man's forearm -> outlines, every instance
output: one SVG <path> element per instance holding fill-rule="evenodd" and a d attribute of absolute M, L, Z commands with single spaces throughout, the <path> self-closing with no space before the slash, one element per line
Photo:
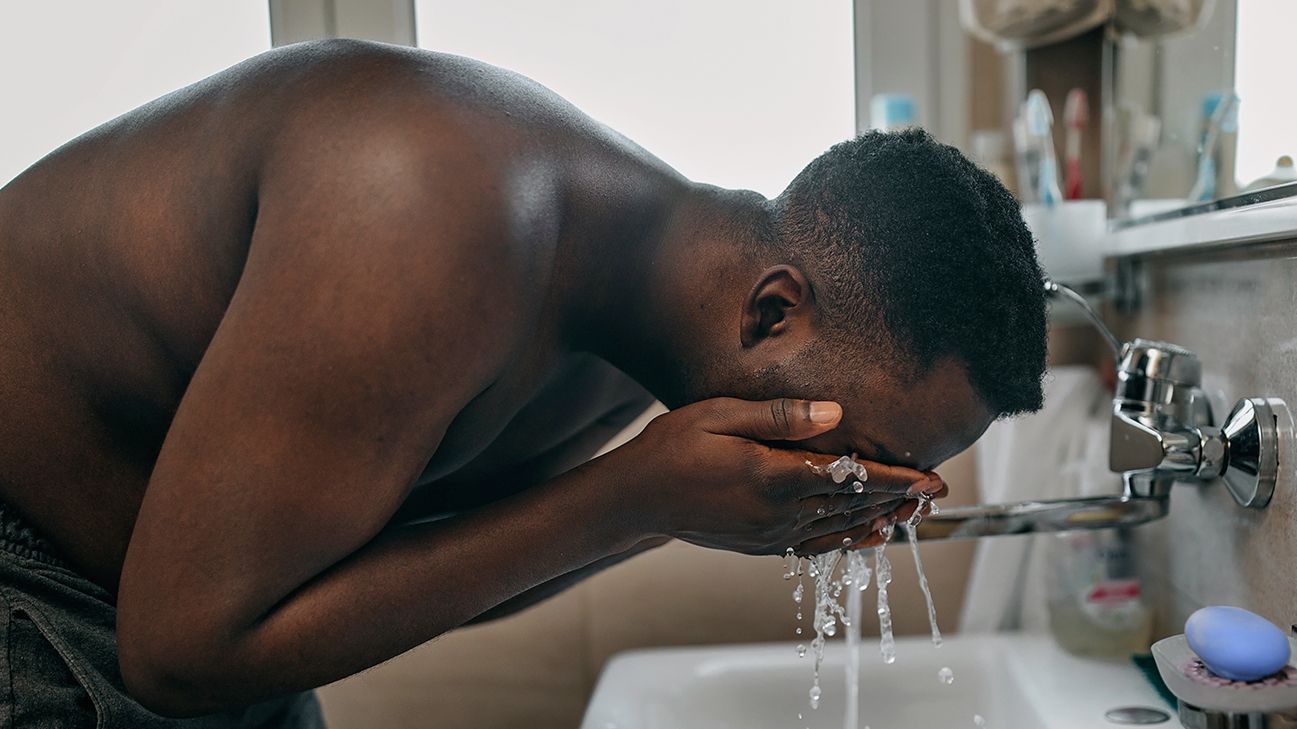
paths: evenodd
<path fill-rule="evenodd" d="M 657 537 L 642 541 L 627 551 L 605 557 L 595 562 L 532 588 L 488 610 L 469 621 L 468 624 L 479 624 L 510 616 L 546 600 L 573 586 L 579 582 L 642 553 L 666 544 L 671 539 L 664 537 Z"/>
<path fill-rule="evenodd" d="M 200 713 L 248 703 L 273 695 L 315 687 L 368 668 L 463 624 L 520 595 L 614 555 L 625 553 L 647 537 L 622 508 L 615 483 L 592 483 L 591 469 L 583 467 L 533 490 L 451 520 L 408 526 L 386 533 L 288 596 L 256 623 L 224 640 L 212 640 L 186 662 L 194 670 L 149 682 L 150 702 L 172 713 Z"/>

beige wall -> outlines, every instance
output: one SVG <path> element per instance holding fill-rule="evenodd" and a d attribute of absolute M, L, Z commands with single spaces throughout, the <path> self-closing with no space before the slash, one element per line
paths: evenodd
<path fill-rule="evenodd" d="M 648 646 L 793 640 L 795 625 L 790 583 L 783 581 L 781 561 L 773 557 L 751 557 L 674 543 L 613 568 L 522 614 L 488 625 L 460 630 L 420 647 L 376 669 L 323 689 L 321 694 L 332 729 L 388 728 L 485 729 L 526 726 L 530 729 L 570 729 L 577 726 L 604 661 L 619 651 Z M 954 631 L 971 556 L 971 543 L 943 543 L 921 547 L 943 630 Z M 896 628 L 899 633 L 926 633 L 926 614 L 909 555 L 894 547 L 895 578 L 892 592 Z M 964 454 L 940 469 L 954 491 L 949 503 L 970 503 L 973 499 L 971 454 Z"/>
<path fill-rule="evenodd" d="M 1219 422 L 1239 396 L 1279 396 L 1295 407 L 1297 398 L 1297 240 L 1293 241 L 1223 250 L 1148 257 L 1140 262 L 1147 285 L 1140 310 L 1123 318 L 1120 334 L 1167 340 L 1189 348 L 1202 358 L 1204 386 Z M 1285 627 L 1297 621 L 1297 450 L 1290 432 L 1281 454 L 1281 472 L 1272 503 L 1264 511 L 1239 508 L 1220 484 L 1174 486 L 1168 519 L 1137 529 L 1137 557 L 1156 601 L 1159 635 L 1182 632 L 1184 619 L 1196 608 L 1217 603 L 1246 607 Z"/>

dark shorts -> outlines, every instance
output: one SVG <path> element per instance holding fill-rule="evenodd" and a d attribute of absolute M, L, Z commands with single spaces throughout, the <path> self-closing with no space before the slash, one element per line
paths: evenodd
<path fill-rule="evenodd" d="M 0 643 L 0 729 L 79 729 L 85 727 L 112 729 L 322 728 L 324 723 L 313 691 L 261 703 L 236 711 L 182 720 L 163 718 L 145 709 L 126 694 L 118 669 L 115 629 L 115 611 L 109 594 L 69 568 L 55 553 L 11 508 L 0 503 Z"/>

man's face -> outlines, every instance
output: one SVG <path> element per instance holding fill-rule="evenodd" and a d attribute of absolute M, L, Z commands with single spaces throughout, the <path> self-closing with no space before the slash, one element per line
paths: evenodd
<path fill-rule="evenodd" d="M 844 412 L 842 423 L 835 429 L 798 445 L 809 450 L 836 455 L 856 453 L 863 459 L 929 471 L 967 448 L 985 431 L 994 418 L 969 383 L 963 368 L 953 359 L 938 362 L 925 376 L 908 385 L 877 372 L 860 376 L 844 376 L 851 369 L 835 368 L 822 361 L 819 375 L 825 380 L 823 389 L 829 396 L 815 395 L 822 399 L 834 399 L 842 405 Z"/>

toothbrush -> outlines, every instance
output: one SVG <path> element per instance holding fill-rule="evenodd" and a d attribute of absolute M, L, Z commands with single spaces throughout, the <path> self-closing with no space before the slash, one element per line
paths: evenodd
<path fill-rule="evenodd" d="M 1231 91 L 1225 93 L 1217 104 L 1212 114 L 1198 153 L 1197 179 L 1188 196 L 1188 202 L 1203 202 L 1215 199 L 1217 195 L 1216 184 L 1217 169 L 1215 156 L 1219 137 L 1223 131 L 1232 131 L 1236 124 L 1237 106 L 1240 98 Z"/>
<path fill-rule="evenodd" d="M 1053 115 L 1048 101 L 1043 91 L 1034 88 L 1029 94 L 1023 109 L 1025 131 L 1029 147 L 1037 156 L 1038 173 L 1035 177 L 1038 201 L 1047 207 L 1051 207 L 1061 200 L 1062 196 L 1060 191 L 1057 168 L 1057 158 L 1054 150 L 1052 133 Z"/>
<path fill-rule="evenodd" d="M 1158 145 L 1161 131 L 1161 124 L 1158 118 L 1138 110 L 1132 110 L 1128 145 L 1124 146 L 1118 167 L 1119 173 L 1119 181 L 1114 203 L 1116 212 L 1123 216 L 1129 213 L 1131 205 L 1139 196 L 1151 165 L 1152 157 Z"/>
<path fill-rule="evenodd" d="M 1066 129 L 1065 164 L 1065 199 L 1071 200 L 1080 199 L 1082 194 L 1081 146 L 1083 132 L 1089 121 L 1088 101 L 1085 92 L 1079 88 L 1073 88 L 1066 97 L 1063 115 Z"/>

